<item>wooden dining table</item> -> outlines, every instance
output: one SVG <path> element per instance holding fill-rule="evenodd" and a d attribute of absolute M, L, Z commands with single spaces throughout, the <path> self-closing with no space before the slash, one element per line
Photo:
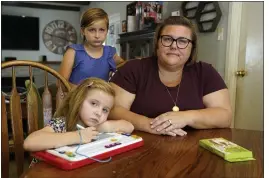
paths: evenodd
<path fill-rule="evenodd" d="M 64 171 L 44 162 L 39 162 L 34 166 L 25 171 L 21 177 L 26 178 L 87 178 L 85 177 L 118 178 L 124 177 L 129 178 L 178 178 L 182 177 L 187 178 L 259 178 L 263 177 L 264 141 L 264 134 L 262 131 L 258 131 L 235 129 L 210 129 L 206 130 L 189 130 L 187 135 L 183 137 L 178 136 L 176 137 L 159 135 L 155 135 L 143 132 L 137 131 L 134 134 L 141 136 L 144 141 L 144 145 L 136 149 L 114 156 L 110 162 L 106 163 L 95 163 L 70 171 Z M 229 140 L 252 151 L 253 155 L 256 160 L 241 162 L 231 163 L 199 146 L 199 140 L 207 138 L 216 138 L 221 137 Z"/>

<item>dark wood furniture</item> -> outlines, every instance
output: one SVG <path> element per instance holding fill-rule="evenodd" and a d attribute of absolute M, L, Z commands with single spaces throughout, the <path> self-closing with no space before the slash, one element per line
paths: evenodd
<path fill-rule="evenodd" d="M 1 173 L 2 177 L 7 178 L 9 177 L 9 153 L 14 151 L 18 177 L 22 174 L 23 170 L 24 158 L 24 151 L 23 146 L 24 138 L 23 129 L 22 118 L 27 118 L 27 128 L 28 134 L 38 129 L 38 123 L 39 119 L 43 114 L 43 110 L 40 110 L 42 104 L 42 100 L 41 103 L 38 98 L 37 92 L 32 85 L 33 79 L 32 81 L 33 75 L 32 68 L 35 67 L 45 71 L 45 83 L 46 93 L 42 95 L 43 103 L 47 104 L 52 105 L 50 97 L 51 96 L 48 90 L 47 73 L 51 74 L 59 80 L 63 85 L 67 91 L 70 91 L 70 87 L 68 82 L 56 71 L 40 63 L 31 61 L 20 61 L 18 60 L 16 61 L 5 62 L 1 64 L 1 69 L 12 67 L 12 90 L 10 95 L 9 104 L 6 104 L 6 99 L 2 91 L 1 96 L 1 150 L 2 156 Z M 16 66 L 28 66 L 29 68 L 30 84 L 31 86 L 27 94 L 27 100 L 26 104 L 21 104 L 21 99 L 16 86 L 16 81 L 15 70 Z M 9 139 L 8 123 L 9 118 L 11 120 L 12 138 L 13 139 Z M 58 104 L 63 98 L 61 87 L 59 87 L 59 94 L 57 100 Z M 7 106 L 11 108 L 7 109 Z M 44 122 L 43 120 L 40 121 Z"/>
<path fill-rule="evenodd" d="M 163 178 L 181 178 L 222 178 L 226 177 L 237 178 L 249 177 L 254 178 L 259 178 L 263 177 L 263 159 L 264 155 L 263 144 L 263 132 L 246 130 L 232 129 L 213 129 L 211 130 L 189 130 L 187 136 L 183 137 L 159 136 L 141 132 L 135 132 L 135 134 L 142 136 L 145 142 L 144 146 L 139 148 L 113 157 L 111 162 L 107 163 L 96 163 L 71 171 L 63 171 L 44 162 L 40 162 L 25 172 L 21 177 L 28 178 L 45 177 L 62 178 L 71 178 L 78 177 L 82 178 L 91 177 L 101 177 L 110 178 L 117 177 L 156 178 L 154 177 Z M 252 151 L 256 160 L 252 161 L 232 163 L 227 162 L 220 157 L 204 149 L 198 145 L 198 140 L 205 138 L 212 138 L 215 137 L 223 137 Z"/>
<path fill-rule="evenodd" d="M 150 57 L 153 53 L 153 45 L 154 41 L 155 29 L 145 29 L 147 30 L 142 30 L 131 32 L 130 32 L 119 34 L 120 38 L 118 42 L 119 42 L 121 46 L 121 50 L 120 55 L 123 59 L 129 60 L 130 59 Z"/>

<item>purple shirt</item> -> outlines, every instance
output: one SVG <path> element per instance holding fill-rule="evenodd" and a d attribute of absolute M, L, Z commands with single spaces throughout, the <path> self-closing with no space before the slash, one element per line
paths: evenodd
<path fill-rule="evenodd" d="M 75 59 L 71 75 L 70 74 L 69 82 L 73 83 L 74 84 L 78 84 L 85 79 L 91 77 L 95 77 L 100 78 L 106 81 L 108 81 L 109 77 L 109 72 L 111 71 L 115 71 L 116 69 L 116 64 L 113 58 L 116 52 L 116 48 L 109 46 L 104 46 L 103 50 L 103 54 L 100 58 L 96 59 L 88 55 L 83 45 L 84 44 L 75 44 L 68 46 L 71 48 L 75 50 Z"/>
<path fill-rule="evenodd" d="M 146 116 L 150 118 L 154 118 L 161 114 L 172 110 L 174 104 L 173 100 L 176 101 L 178 85 L 174 87 L 168 87 L 166 88 L 160 80 L 158 72 L 157 58 L 148 58 L 146 59 L 129 61 L 115 73 L 111 80 L 111 81 L 127 91 L 136 95 L 133 103 L 130 109 L 132 112 Z M 227 88 L 223 80 L 217 71 L 211 65 L 204 62 L 197 62 L 197 63 L 184 67 L 182 77 L 178 94 L 177 105 L 181 111 L 188 110 L 196 110 L 205 108 L 203 101 L 203 96 L 222 89 Z M 167 90 L 168 89 L 173 99 L 172 100 Z"/>

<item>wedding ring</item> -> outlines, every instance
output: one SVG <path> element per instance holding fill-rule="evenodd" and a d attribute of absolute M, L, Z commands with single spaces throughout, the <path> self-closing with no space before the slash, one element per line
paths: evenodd
<path fill-rule="evenodd" d="M 171 120 L 168 120 L 168 121 L 170 124 L 171 126 L 172 124 Z"/>

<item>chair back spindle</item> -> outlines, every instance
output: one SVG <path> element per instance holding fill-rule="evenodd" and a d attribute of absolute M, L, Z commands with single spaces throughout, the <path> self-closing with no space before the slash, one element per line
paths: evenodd
<path fill-rule="evenodd" d="M 44 122 L 44 126 L 46 126 L 51 119 L 52 117 L 52 96 L 49 90 L 48 85 L 48 74 L 46 70 L 45 73 L 45 82 L 44 91 L 42 95 L 43 108 Z"/>
<path fill-rule="evenodd" d="M 8 135 L 7 118 L 7 113 L 6 108 L 5 97 L 1 92 L 1 146 L 2 144 L 1 151 L 1 160 L 2 164 L 10 162 L 9 161 L 9 145 L 7 144 L 8 142 Z M 8 178 L 9 176 L 9 164 L 5 164 L 5 166 L 1 166 L 1 177 Z"/>
<path fill-rule="evenodd" d="M 30 81 L 29 88 L 27 94 L 27 107 L 28 125 L 28 134 L 29 134 L 38 129 L 38 120 L 42 118 L 38 118 L 38 111 L 39 113 L 38 107 L 41 107 L 37 104 L 38 102 L 38 96 L 34 88 L 33 87 L 32 71 L 32 67 L 30 65 L 29 67 L 29 71 Z M 37 117 L 38 119 L 36 119 Z"/>
<path fill-rule="evenodd" d="M 23 135 L 22 118 L 22 114 L 20 101 L 20 97 L 17 91 L 16 83 L 15 68 L 16 67 L 12 67 L 12 90 L 10 100 L 10 112 L 11 118 L 12 132 L 14 144 L 15 159 L 17 167 L 17 174 L 18 176 L 22 174 L 23 170 L 24 153 L 23 146 L 23 142 L 24 140 Z"/>
<path fill-rule="evenodd" d="M 59 108 L 64 99 L 65 95 L 63 91 L 62 86 L 60 83 L 60 81 L 58 81 L 59 83 L 59 85 L 56 96 L 56 108 Z"/>

